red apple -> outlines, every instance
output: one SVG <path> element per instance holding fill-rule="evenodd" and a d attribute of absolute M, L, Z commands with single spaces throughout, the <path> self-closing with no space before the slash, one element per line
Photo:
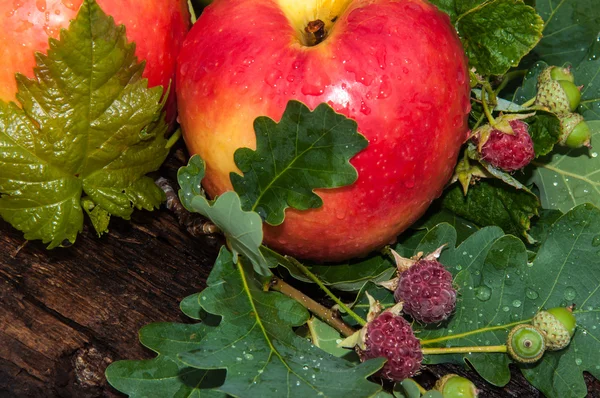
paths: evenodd
<path fill-rule="evenodd" d="M 215 0 L 204 12 L 188 34 L 179 57 L 176 82 L 180 116 L 186 143 L 191 153 L 198 153 L 208 164 L 204 187 L 212 197 L 232 188 L 228 173 L 236 170 L 233 154 L 238 147 L 255 148 L 254 119 L 263 114 L 279 121 L 289 100 L 296 99 L 313 109 L 323 101 L 357 122 L 359 131 L 369 140 L 369 146 L 350 161 L 359 172 L 358 181 L 350 187 L 317 191 L 324 203 L 322 208 L 306 211 L 288 210 L 283 225 L 264 227 L 265 241 L 270 247 L 295 256 L 322 261 L 337 261 L 363 255 L 388 243 L 421 216 L 452 175 L 459 149 L 467 136 L 467 118 L 470 107 L 467 62 L 460 42 L 447 16 L 425 0 Z M 324 21 L 325 37 L 318 45 L 305 29 L 309 22 Z"/>
<path fill-rule="evenodd" d="M 60 29 L 68 27 L 69 21 L 75 17 L 83 0 L 0 0 L 0 100 L 13 101 L 17 90 L 15 75 L 16 71 L 32 78 L 35 64 L 34 53 L 47 51 L 49 37 L 59 38 Z M 166 88 L 174 77 L 176 58 L 184 38 L 189 28 L 190 18 L 186 0 L 96 0 L 103 11 L 114 17 L 116 24 L 125 24 L 128 40 L 136 42 L 136 54 L 140 60 L 148 61 L 143 76 L 148 78 L 149 86 L 161 85 Z M 167 107 L 169 123 L 174 120 L 176 107 L 175 103 L 174 84 Z"/>

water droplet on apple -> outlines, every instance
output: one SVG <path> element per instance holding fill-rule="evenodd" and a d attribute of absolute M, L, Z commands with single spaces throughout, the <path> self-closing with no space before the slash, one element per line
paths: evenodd
<path fill-rule="evenodd" d="M 295 78 L 295 76 L 290 74 L 290 75 L 287 76 L 286 80 L 289 82 L 294 82 Z"/>
<path fill-rule="evenodd" d="M 366 115 L 369 115 L 371 113 L 371 109 L 366 105 L 364 101 L 361 101 L 361 105 L 360 112 Z"/>
<path fill-rule="evenodd" d="M 415 180 L 413 179 L 409 179 L 404 182 L 405 187 L 409 189 L 412 189 L 415 185 Z"/>
<path fill-rule="evenodd" d="M 46 10 L 46 0 L 36 0 L 36 5 L 37 9 L 41 12 L 45 12 Z"/>
<path fill-rule="evenodd" d="M 249 66 L 256 61 L 254 59 L 253 57 L 246 57 L 242 62 L 245 66 Z"/>
<path fill-rule="evenodd" d="M 404 67 L 403 66 L 402 70 L 404 74 L 408 74 L 409 71 L 408 68 Z"/>
<path fill-rule="evenodd" d="M 306 95 L 317 96 L 323 94 L 324 90 L 321 86 L 318 86 L 307 83 L 301 89 L 302 94 Z"/>
<path fill-rule="evenodd" d="M 386 75 L 384 75 L 381 80 L 381 84 L 379 90 L 379 94 L 378 92 L 377 98 L 380 99 L 386 98 L 390 96 L 392 92 L 392 86 L 391 86 L 389 77 Z"/>
<path fill-rule="evenodd" d="M 281 79 L 282 75 L 280 71 L 278 70 L 272 70 L 272 71 L 268 73 L 264 80 L 268 85 L 272 87 L 276 87 L 277 85 L 277 80 Z"/>

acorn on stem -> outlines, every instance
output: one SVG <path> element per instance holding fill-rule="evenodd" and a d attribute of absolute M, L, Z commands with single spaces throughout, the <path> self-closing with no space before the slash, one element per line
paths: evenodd
<path fill-rule="evenodd" d="M 583 116 L 577 113 L 568 113 L 559 117 L 560 123 L 560 133 L 559 144 L 565 146 L 572 148 L 578 148 L 583 146 L 590 147 L 591 137 L 591 131 L 588 124 L 585 121 Z"/>
<path fill-rule="evenodd" d="M 571 71 L 571 66 L 566 67 L 550 66 L 548 68 L 544 69 L 538 77 L 538 84 L 541 84 L 547 81 L 552 80 L 560 81 L 561 80 L 565 80 L 574 83 L 574 77 Z"/>
<path fill-rule="evenodd" d="M 538 328 L 532 325 L 526 324 L 520 324 L 511 329 L 507 341 L 507 347 L 509 355 L 516 361 L 522 363 L 533 363 L 541 359 L 546 349 L 546 345 L 544 336 Z"/>
<path fill-rule="evenodd" d="M 576 328 L 576 320 L 571 307 L 558 307 L 540 311 L 534 316 L 532 324 L 541 331 L 544 337 L 545 343 L 548 350 L 553 351 L 561 350 L 569 345 Z"/>

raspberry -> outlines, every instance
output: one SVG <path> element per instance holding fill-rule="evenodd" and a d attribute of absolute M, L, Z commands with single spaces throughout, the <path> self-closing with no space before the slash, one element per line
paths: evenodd
<path fill-rule="evenodd" d="M 389 311 L 385 311 L 367 324 L 364 349 L 359 348 L 358 351 L 362 361 L 379 357 L 384 357 L 388 359 L 386 363 L 379 373 L 380 376 L 393 381 L 400 381 L 413 376 L 417 373 L 420 368 L 423 357 L 419 340 L 415 337 L 412 329 L 410 325 L 404 318 Z"/>
<path fill-rule="evenodd" d="M 452 275 L 437 260 L 424 260 L 418 261 L 400 274 L 397 287 L 394 293 L 394 296 L 397 302 L 403 302 L 403 311 L 411 316 L 416 320 L 423 323 L 436 323 L 444 320 L 454 311 L 456 300 L 456 291 L 452 285 Z"/>
<path fill-rule="evenodd" d="M 480 151 L 483 160 L 487 161 L 494 166 L 509 172 L 523 168 L 532 161 L 535 156 L 532 138 L 528 133 L 528 125 L 520 120 L 510 120 L 509 122 L 514 134 L 506 134 L 498 130 L 494 129 L 490 133 L 489 137 L 482 146 Z"/>

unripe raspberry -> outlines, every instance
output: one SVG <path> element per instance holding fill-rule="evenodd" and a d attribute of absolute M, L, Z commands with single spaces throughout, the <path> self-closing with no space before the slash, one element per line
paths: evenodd
<path fill-rule="evenodd" d="M 543 355 L 546 349 L 545 339 L 541 331 L 533 325 L 521 324 L 513 328 L 510 332 L 507 341 L 507 346 L 508 352 L 513 359 L 521 363 L 533 363 L 538 361 Z"/>
<path fill-rule="evenodd" d="M 572 148 L 578 148 L 584 146 L 590 146 L 591 135 L 591 131 L 583 116 L 577 113 L 568 113 L 570 114 L 563 115 L 559 117 L 560 123 L 560 135 L 559 144 L 565 146 Z"/>
<path fill-rule="evenodd" d="M 479 391 L 469 379 L 453 374 L 448 374 L 437 381 L 434 388 L 442 394 L 444 398 L 477 398 L 479 395 Z"/>
<path fill-rule="evenodd" d="M 406 270 L 400 273 L 397 287 L 394 293 L 395 301 L 403 303 L 403 311 L 422 323 L 437 323 L 446 319 L 454 311 L 457 293 L 452 284 L 452 274 L 446 270 L 442 264 L 435 260 L 428 260 L 422 259 L 415 263 Z"/>
<path fill-rule="evenodd" d="M 572 112 L 579 106 L 581 98 L 581 93 L 579 88 L 573 83 L 567 80 L 548 80 L 538 85 L 538 91 L 535 103 L 536 106 L 541 106 L 546 108 L 551 112 L 558 114 L 562 114 Z"/>
<path fill-rule="evenodd" d="M 544 336 L 545 342 L 548 350 L 554 351 L 562 349 L 568 346 L 574 333 L 576 326 L 576 320 L 570 308 L 558 307 L 543 311 L 539 311 L 533 318 L 533 325 L 539 329 Z"/>
<path fill-rule="evenodd" d="M 569 67 L 565 68 L 556 66 L 550 66 L 542 71 L 542 72 L 538 77 L 538 84 L 541 84 L 549 80 L 565 80 L 574 83 L 574 77 Z"/>
<path fill-rule="evenodd" d="M 481 127 L 488 131 L 487 138 L 480 147 L 480 153 L 483 160 L 498 168 L 508 172 L 516 171 L 526 166 L 534 159 L 535 155 L 533 141 L 528 132 L 528 125 L 521 120 L 511 120 L 507 121 L 512 129 L 513 134 L 508 134 L 497 129 L 490 129 L 488 125 Z M 477 135 L 478 133 L 476 130 L 474 137 L 478 141 Z"/>
<path fill-rule="evenodd" d="M 383 368 L 380 370 L 379 375 L 387 379 L 394 381 L 399 381 L 414 376 L 420 369 L 423 357 L 419 340 L 415 336 L 410 324 L 401 316 L 388 311 L 384 311 L 365 326 L 364 343 L 359 345 L 358 352 L 362 361 L 379 357 L 386 357 L 387 361 Z"/>

